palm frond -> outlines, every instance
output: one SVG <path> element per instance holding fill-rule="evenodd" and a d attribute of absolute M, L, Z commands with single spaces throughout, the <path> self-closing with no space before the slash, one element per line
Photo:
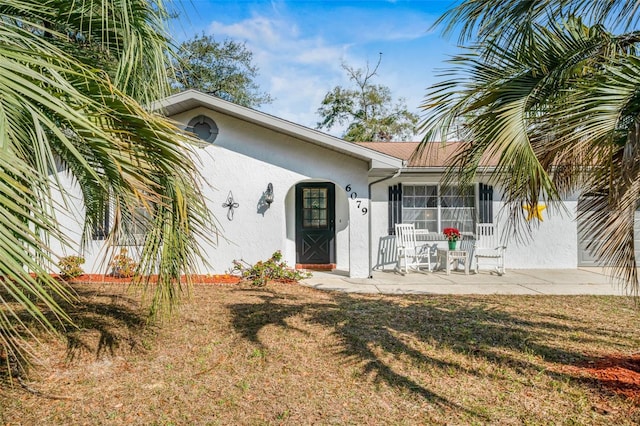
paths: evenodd
<path fill-rule="evenodd" d="M 77 247 L 77 242 L 60 227 L 57 215 L 73 215 L 69 210 L 74 204 L 67 179 L 61 179 L 58 172 L 63 169 L 79 187 L 86 214 L 83 241 L 89 241 L 89 232 L 102 215 L 102 207 L 115 200 L 120 214 L 126 215 L 142 206 L 148 211 L 148 234 L 139 271 L 157 273 L 160 277 L 149 306 L 154 314 L 171 308 L 181 295 L 180 275 L 193 273 L 202 262 L 199 241 L 208 241 L 216 231 L 200 190 L 202 180 L 192 152 L 193 141 L 164 117 L 146 110 L 138 101 L 148 102 L 167 92 L 166 68 L 169 45 L 162 26 L 167 10 L 164 2 L 141 0 L 50 1 L 43 4 L 34 0 L 7 0 L 0 5 L 0 102 L 0 301 L 0 343 L 10 354 L 19 358 L 25 349 L 23 335 L 30 325 L 21 321 L 19 312 L 23 309 L 38 322 L 52 330 L 57 327 L 43 312 L 50 309 L 58 323 L 67 324 L 71 320 L 56 300 L 71 300 L 74 296 L 64 284 L 52 279 L 50 275 L 60 253 L 52 253 L 50 240 L 55 239 L 66 248 Z M 112 244 L 126 231 L 125 221 L 117 220 L 106 241 Z"/>
<path fill-rule="evenodd" d="M 583 194 L 579 216 L 581 232 L 607 238 L 594 238 L 588 249 L 601 261 L 612 266 L 611 274 L 627 285 L 630 292 L 638 294 L 638 279 L 634 253 L 633 221 L 640 195 L 638 136 L 640 59 L 636 57 L 637 32 L 612 36 L 601 23 L 611 18 L 618 24 L 627 17 L 620 13 L 636 13 L 636 2 L 612 2 L 554 1 L 532 2 L 479 0 L 466 2 L 455 8 L 441 19 L 451 27 L 457 19 L 463 19 L 462 34 L 464 38 L 474 31 L 479 38 L 469 53 L 454 58 L 455 67 L 451 72 L 456 78 L 434 86 L 428 94 L 424 106 L 428 111 L 423 126 L 426 131 L 425 143 L 436 134 L 447 135 L 453 124 L 464 121 L 465 134 L 469 139 L 469 148 L 457 156 L 447 178 L 473 179 L 483 156 L 499 158 L 497 170 L 491 178 L 505 188 L 505 197 L 513 224 L 521 223 L 522 203 L 532 204 L 541 201 L 554 204 L 563 195 Z M 587 11 L 590 27 L 572 13 L 577 10 Z"/>
<path fill-rule="evenodd" d="M 537 24 L 547 28 L 569 16 L 584 16 L 588 25 L 603 23 L 610 29 L 622 27 L 626 30 L 636 27 L 640 16 L 639 10 L 640 4 L 635 0 L 621 0 L 615 1 L 599 0 L 469 0 L 459 2 L 440 17 L 433 26 L 443 26 L 445 34 L 459 33 L 460 43 L 464 44 L 470 39 L 498 41 L 502 45 L 518 44 L 527 36 L 527 27 Z"/>

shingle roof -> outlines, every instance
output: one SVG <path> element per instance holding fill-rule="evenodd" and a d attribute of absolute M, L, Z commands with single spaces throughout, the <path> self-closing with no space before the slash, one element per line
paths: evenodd
<path fill-rule="evenodd" d="M 429 143 L 420 156 L 411 157 L 421 142 L 359 142 L 358 145 L 404 160 L 408 161 L 408 167 L 414 167 L 418 168 L 425 167 L 445 167 L 449 165 L 449 161 L 456 152 L 465 148 L 466 142 L 449 142 L 445 144 L 438 142 Z M 487 161 L 483 161 L 483 166 L 495 166 L 498 162 L 492 158 Z"/>

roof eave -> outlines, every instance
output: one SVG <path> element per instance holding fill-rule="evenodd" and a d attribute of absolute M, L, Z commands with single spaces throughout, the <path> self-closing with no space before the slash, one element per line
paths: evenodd
<path fill-rule="evenodd" d="M 449 168 L 445 166 L 431 166 L 411 167 L 411 166 L 403 169 L 403 174 L 410 173 L 441 173 L 446 172 Z M 496 166 L 482 166 L 477 169 L 477 173 L 492 173 L 496 171 Z"/>

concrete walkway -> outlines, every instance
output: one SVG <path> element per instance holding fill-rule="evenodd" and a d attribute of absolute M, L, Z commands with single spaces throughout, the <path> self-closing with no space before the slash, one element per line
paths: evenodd
<path fill-rule="evenodd" d="M 370 279 L 352 279 L 342 272 L 313 272 L 313 277 L 302 281 L 300 284 L 318 289 L 357 293 L 400 294 L 494 294 L 529 295 L 625 295 L 624 289 L 610 280 L 604 273 L 602 268 L 580 268 L 576 269 L 550 270 L 507 270 L 506 275 L 500 276 L 483 270 L 478 274 L 471 272 L 468 276 L 460 271 L 452 271 L 448 277 L 444 271 L 420 273 L 411 273 L 404 276 L 392 271 L 376 271 Z"/>

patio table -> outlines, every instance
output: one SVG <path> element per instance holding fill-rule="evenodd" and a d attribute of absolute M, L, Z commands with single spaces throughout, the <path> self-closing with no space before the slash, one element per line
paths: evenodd
<path fill-rule="evenodd" d="M 450 275 L 451 266 L 455 261 L 455 268 L 458 269 L 460 261 L 464 261 L 464 270 L 466 275 L 470 274 L 469 273 L 469 253 L 464 250 L 450 250 L 447 248 L 442 249 L 438 247 L 437 252 L 437 258 L 439 265 L 439 269 L 445 269 L 447 275 Z"/>

